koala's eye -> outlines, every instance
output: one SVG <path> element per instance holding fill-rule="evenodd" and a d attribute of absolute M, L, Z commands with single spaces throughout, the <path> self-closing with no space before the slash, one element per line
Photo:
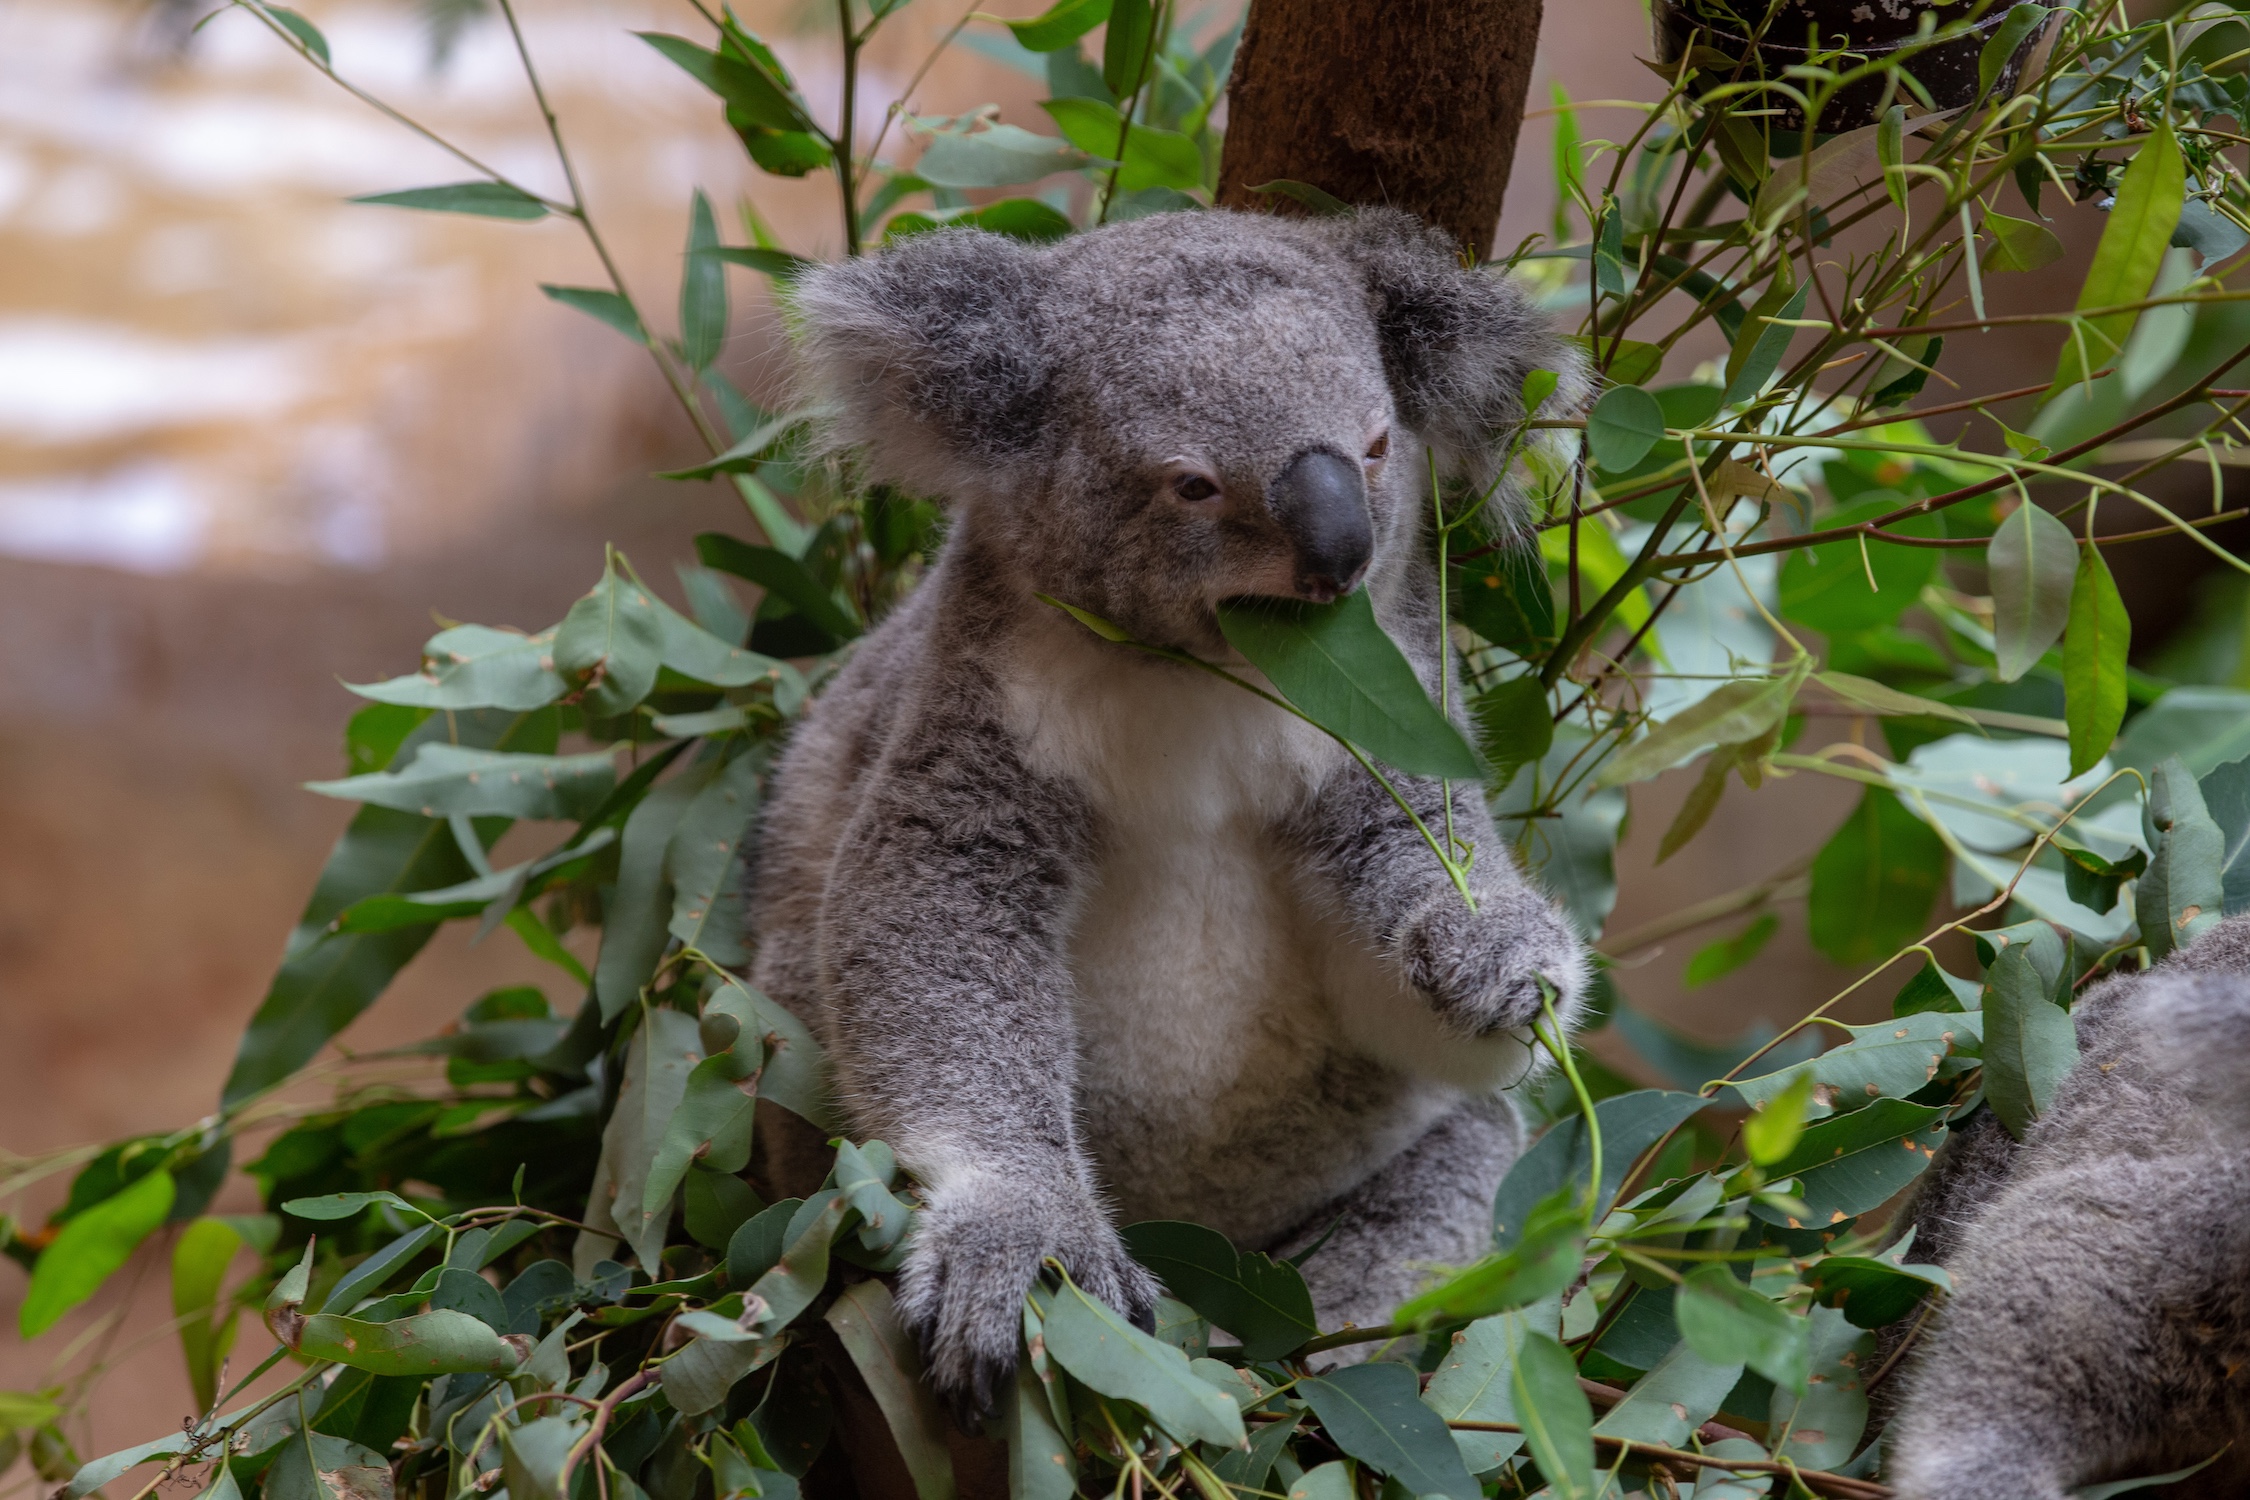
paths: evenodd
<path fill-rule="evenodd" d="M 1212 499 L 1219 494 L 1219 487 L 1208 477 L 1197 473 L 1184 473 L 1175 477 L 1172 483 L 1173 491 L 1179 499 L 1189 502 L 1198 502 Z"/>
<path fill-rule="evenodd" d="M 1366 451 L 1363 460 L 1364 464 L 1373 465 L 1382 461 L 1387 454 L 1390 444 L 1390 438 L 1387 431 L 1375 438 Z"/>

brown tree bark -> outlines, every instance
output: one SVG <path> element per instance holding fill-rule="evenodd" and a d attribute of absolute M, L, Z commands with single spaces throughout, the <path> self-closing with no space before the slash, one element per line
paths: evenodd
<path fill-rule="evenodd" d="M 1482 257 L 1489 255 L 1525 109 L 1541 16 L 1541 0 L 1252 0 L 1231 81 L 1218 199 L 1223 206 L 1304 212 L 1289 198 L 1252 190 L 1280 178 L 1304 182 L 1350 204 L 1386 204 L 1415 213 Z"/>

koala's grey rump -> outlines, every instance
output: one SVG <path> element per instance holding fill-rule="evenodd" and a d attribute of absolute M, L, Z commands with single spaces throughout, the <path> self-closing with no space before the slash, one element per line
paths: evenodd
<path fill-rule="evenodd" d="M 832 1056 L 852 1129 L 889 1141 L 929 1194 L 898 1296 L 940 1391 L 973 1413 L 1013 1369 L 1025 1293 L 1049 1256 L 1090 1292 L 1145 1321 L 1158 1288 L 1126 1253 L 1115 1225 L 1154 1217 L 1201 1221 L 1248 1247 L 1290 1247 L 1341 1221 L 1308 1270 L 1325 1323 L 1381 1321 L 1433 1262 L 1466 1262 L 1488 1246 L 1491 1193 L 1519 1148 L 1520 1124 L 1501 1091 L 1529 1073 L 1542 974 L 1572 1013 L 1584 981 L 1584 954 L 1566 920 L 1519 876 L 1474 785 L 1453 788 L 1452 827 L 1476 848 L 1470 911 L 1403 812 L 1327 736 L 1236 686 L 1100 638 L 1037 596 L 1087 608 L 1148 641 L 1248 671 L 1217 630 L 1215 605 L 1248 594 L 1327 601 L 1359 587 L 1433 689 L 1443 649 L 1429 537 L 1430 465 L 1478 484 L 1496 478 L 1530 370 L 1558 370 L 1575 400 L 1579 368 L 1509 284 L 1460 266 L 1448 244 L 1394 213 L 1315 222 L 1209 212 L 1140 219 L 1039 248 L 967 230 L 927 234 L 874 257 L 809 273 L 794 295 L 804 378 L 871 477 L 949 502 L 952 530 L 928 578 L 859 648 L 792 742 L 769 800 L 753 897 L 758 985 L 811 1021 Z M 1429 827 L 1445 821 L 1439 783 L 1395 779 Z"/>
<path fill-rule="evenodd" d="M 1903 1500 L 2057 1500 L 2079 1484 L 2186 1469 L 2233 1443 L 2234 1450 L 2179 1493 L 2241 1495 L 2250 1479 L 2250 1207 L 2250 914 L 2229 919 L 2146 973 L 2115 978 L 2088 993 L 2075 1010 L 2082 1057 L 2018 1149 L 1991 1118 L 1943 1152 L 1916 1207 L 1916 1254 L 1935 1244 L 1956 1288 L 1906 1374 L 1908 1386 L 1889 1437 L 1887 1475 Z"/>

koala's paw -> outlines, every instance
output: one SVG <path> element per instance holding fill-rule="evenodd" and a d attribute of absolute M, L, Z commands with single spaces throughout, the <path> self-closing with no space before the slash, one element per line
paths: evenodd
<path fill-rule="evenodd" d="M 1518 886 L 1485 895 L 1473 913 L 1451 890 L 1417 916 L 1400 938 L 1400 951 L 1412 983 L 1430 998 L 1439 1012 L 1473 1036 L 1526 1027 L 1541 1015 L 1540 978 L 1556 990 L 1556 1012 L 1567 1024 L 1578 1007 L 1585 984 L 1587 963 L 1583 945 L 1563 913 L 1534 889 Z"/>
<path fill-rule="evenodd" d="M 1076 1284 L 1146 1330 L 1152 1330 L 1157 1282 L 1132 1259 L 1098 1203 L 1077 1184 L 1050 1184 L 994 1175 L 940 1190 L 917 1217 L 914 1246 L 900 1274 L 897 1306 L 902 1322 L 922 1347 L 927 1377 L 965 1431 L 974 1432 L 996 1411 L 1015 1370 L 1022 1338 L 1024 1301 L 1048 1257 L 1061 1261 Z"/>

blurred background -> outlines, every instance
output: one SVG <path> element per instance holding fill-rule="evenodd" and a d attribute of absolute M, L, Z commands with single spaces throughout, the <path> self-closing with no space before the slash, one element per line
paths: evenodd
<path fill-rule="evenodd" d="M 240 1035 L 350 804 L 304 794 L 299 783 L 340 773 L 339 730 L 358 702 L 338 684 L 410 672 L 436 618 L 541 628 L 594 580 L 611 541 L 663 588 L 699 530 L 739 523 L 733 491 L 649 477 L 703 456 L 644 357 L 607 329 L 540 296 L 536 283 L 599 279 L 576 229 L 354 206 L 344 199 L 467 176 L 439 151 L 334 87 L 246 14 L 163 0 L 0 0 L 0 934 L 0 1147 L 22 1154 L 184 1124 L 210 1111 Z M 748 194 L 782 243 L 807 256 L 834 252 L 831 183 L 752 176 L 705 93 L 629 33 L 700 25 L 686 0 L 527 0 L 523 23 L 601 223 L 645 306 L 671 305 L 690 189 L 700 184 L 728 218 Z M 501 22 L 459 0 L 306 0 L 344 74 L 544 192 L 562 185 Z M 1811 855 L 1844 817 L 1854 789 L 1801 776 L 1736 801 L 1686 853 L 1657 869 L 1652 852 L 1690 777 L 1637 790 L 1612 935 L 1644 934 L 1680 908 Z M 1796 1015 L 1845 983 L 1786 908 L 1781 932 L 1753 963 L 1715 984 L 1683 989 L 1681 961 L 1710 931 L 1635 943 L 1619 980 L 1638 1009 L 1707 1041 Z M 2192 547 L 2167 541 L 2118 554 L 2141 655 L 2197 680 L 2249 683 L 2240 629 L 2197 627 L 2201 566 Z M 1560 82 L 1580 104 L 1586 135 L 1624 133 L 1597 101 L 1648 94 L 1639 0 L 1580 0 L 1549 12 L 1534 107 Z M 474 947 L 449 927 L 346 1040 L 363 1049 L 427 1034 L 492 985 L 552 979 L 512 941 Z M 188 1404 L 168 1332 L 109 1376 L 87 1452 L 171 1426 Z M 956 113 L 986 104 L 1043 133 L 1036 81 L 974 48 L 953 48 L 913 90 L 916 113 Z M 828 8 L 760 0 L 742 18 L 772 41 L 822 117 L 836 116 Z M 883 31 L 867 63 L 863 140 L 960 8 L 925 0 Z M 755 393 L 775 387 L 776 329 L 755 277 L 741 273 L 727 367 Z M 1528 121 L 1499 246 L 1549 224 L 1551 118 Z M 82 1319 L 33 1346 L 0 1340 L 0 1388 L 34 1389 Z M 2042 379 L 2052 355 L 1997 333 L 1979 343 L 1984 358 Z M 105 1293 L 146 1304 L 135 1327 L 163 1329 L 160 1274 Z M 2082 254 L 2100 222 L 2062 209 L 2056 228 Z M 1857 996 L 1847 1020 L 1887 1014 L 1892 982 Z M 0 1266 L 0 1319 L 13 1320 L 23 1278 Z"/>

